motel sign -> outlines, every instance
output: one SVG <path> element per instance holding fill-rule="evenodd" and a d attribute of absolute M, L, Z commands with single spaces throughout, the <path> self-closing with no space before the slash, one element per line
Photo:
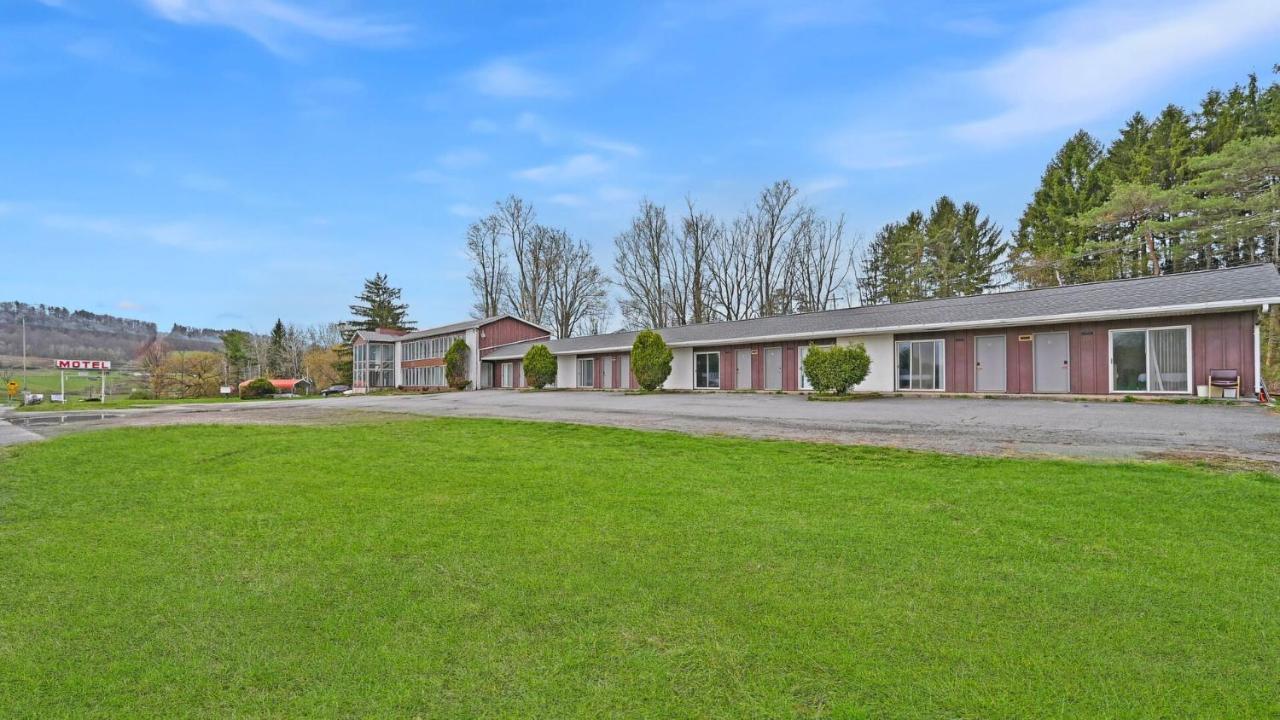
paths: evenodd
<path fill-rule="evenodd" d="M 60 359 L 56 361 L 56 368 L 62 370 L 98 370 L 105 371 L 111 369 L 111 361 L 107 360 L 68 360 Z"/>
<path fill-rule="evenodd" d="M 60 372 L 60 394 L 54 397 L 53 401 L 66 403 L 66 374 L 67 370 L 78 371 L 99 371 L 101 385 L 100 389 L 99 402 L 106 402 L 107 398 L 106 376 L 111 367 L 111 360 L 56 359 L 55 366 Z"/>

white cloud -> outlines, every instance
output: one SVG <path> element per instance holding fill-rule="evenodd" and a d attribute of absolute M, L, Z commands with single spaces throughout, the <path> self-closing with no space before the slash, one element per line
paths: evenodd
<path fill-rule="evenodd" d="M 588 137 L 583 139 L 583 144 L 592 148 L 625 156 L 634 157 L 641 154 L 641 150 L 638 146 L 625 142 L 596 137 Z"/>
<path fill-rule="evenodd" d="M 886 131 L 875 131 L 862 128 L 854 128 L 827 140 L 821 150 L 843 167 L 858 170 L 881 170 L 905 167 L 922 163 L 928 159 L 920 148 L 922 137 L 917 133 L 902 130 Z"/>
<path fill-rule="evenodd" d="M 405 40 L 411 28 L 404 24 L 384 22 L 365 17 L 336 15 L 312 8 L 306 8 L 279 0 L 143 0 L 155 13 L 172 22 L 189 25 L 216 25 L 230 28 L 246 34 L 273 52 L 284 55 L 292 54 L 295 39 L 305 37 L 343 44 L 371 46 L 397 44 Z"/>
<path fill-rule="evenodd" d="M 589 153 L 585 153 L 572 156 L 559 163 L 554 163 L 535 167 L 516 172 L 514 176 L 518 178 L 538 182 L 563 182 L 582 179 L 603 174 L 609 170 L 610 166 L 597 155 Z"/>
<path fill-rule="evenodd" d="M 587 199 L 580 195 L 569 193 L 561 193 L 550 196 L 549 200 L 551 203 L 569 207 L 581 207 L 587 203 Z"/>
<path fill-rule="evenodd" d="M 346 77 L 326 77 L 305 81 L 292 90 L 292 99 L 302 114 L 317 117 L 328 117 L 344 112 L 365 95 L 366 89 L 361 81 Z"/>
<path fill-rule="evenodd" d="M 142 305 L 134 301 L 127 299 L 120 299 L 116 305 L 117 309 L 125 311 L 139 311 L 144 309 Z"/>
<path fill-rule="evenodd" d="M 484 214 L 484 210 L 468 204 L 459 203 L 449 206 L 448 211 L 453 215 L 464 218 L 474 218 L 479 217 Z"/>
<path fill-rule="evenodd" d="M 455 169 L 473 167 L 485 163 L 488 159 L 488 155 L 482 151 L 472 148 L 460 148 L 441 154 L 437 159 L 437 164 L 443 167 Z"/>
<path fill-rule="evenodd" d="M 803 193 L 807 195 L 813 195 L 844 187 L 848 184 L 846 178 L 839 176 L 830 175 L 811 179 L 800 184 L 800 188 Z"/>
<path fill-rule="evenodd" d="M 566 92 L 560 82 L 547 75 L 528 68 L 510 59 L 496 59 L 468 73 L 467 78 L 475 91 L 488 96 L 504 98 L 536 98 L 561 96 Z"/>
<path fill-rule="evenodd" d="M 1185 71 L 1193 70 L 1212 57 L 1255 43 L 1271 41 L 1280 29 L 1280 4 L 1272 0 L 1220 0 L 1213 2 L 1154 4 L 1119 9 L 1110 5 L 1090 5 L 1047 19 L 1040 39 L 970 74 L 968 79 L 1003 106 L 995 115 L 956 126 L 952 131 L 962 139 L 991 144 L 1074 127 L 1133 107 L 1137 98 L 1145 96 Z"/>
<path fill-rule="evenodd" d="M 140 240 L 155 245 L 197 252 L 214 252 L 227 249 L 230 245 L 227 240 L 231 233 L 220 231 L 195 221 L 186 220 L 159 222 L 149 222 L 107 217 L 57 214 L 42 215 L 39 220 L 42 225 L 53 230 L 82 235 L 97 235 L 117 240 L 128 241 Z"/>
<path fill-rule="evenodd" d="M 499 129 L 498 124 L 491 120 L 486 118 L 475 118 L 468 125 L 468 129 L 473 132 L 480 134 L 489 134 L 496 133 Z"/>
<path fill-rule="evenodd" d="M 552 144 L 555 140 L 555 134 L 547 122 L 540 116 L 534 113 L 525 111 L 519 114 L 515 122 L 515 129 L 519 132 L 535 135 L 542 144 Z"/>
<path fill-rule="evenodd" d="M 620 205 L 636 204 L 641 198 L 639 193 L 631 189 L 614 186 L 604 186 L 597 191 L 596 195 L 602 202 Z"/>
<path fill-rule="evenodd" d="M 221 178 L 197 172 L 191 172 L 183 174 L 178 180 L 183 187 L 190 189 L 205 192 L 221 192 L 226 190 L 231 186 L 228 182 Z"/>
<path fill-rule="evenodd" d="M 941 26 L 947 32 L 968 37 L 991 38 L 997 37 L 1007 32 L 1008 28 L 993 17 L 976 15 L 974 16 L 952 18 L 942 21 Z"/>
<path fill-rule="evenodd" d="M 415 182 L 432 185 L 445 184 L 452 182 L 453 178 L 435 169 L 429 168 L 425 168 L 414 172 L 409 175 L 409 179 Z"/>

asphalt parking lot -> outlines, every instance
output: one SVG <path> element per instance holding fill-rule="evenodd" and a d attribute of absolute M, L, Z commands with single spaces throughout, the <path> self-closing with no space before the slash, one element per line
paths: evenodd
<path fill-rule="evenodd" d="M 1052 455 L 1093 458 L 1142 458 L 1168 456 L 1199 456 L 1254 461 L 1280 467 L 1280 414 L 1255 405 L 1128 403 L 1089 400 L 991 399 L 932 397 L 884 397 L 841 402 L 809 402 L 804 396 L 734 393 L 630 395 L 616 392 L 526 392 L 491 390 L 433 395 L 395 395 L 217 405 L 180 405 L 114 413 L 110 417 L 81 422 L 33 424 L 25 427 L 0 428 L 0 445 L 8 435 L 16 441 L 98 427 L 203 423 L 247 423 L 336 422 L 374 413 L 543 420 L 695 433 L 875 445 L 982 455 Z M 9 414 L 8 419 L 26 422 L 39 415 Z"/>

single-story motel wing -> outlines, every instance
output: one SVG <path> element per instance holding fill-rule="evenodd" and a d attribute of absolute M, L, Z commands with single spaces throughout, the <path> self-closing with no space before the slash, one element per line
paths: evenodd
<path fill-rule="evenodd" d="M 809 389 L 801 364 L 809 346 L 863 344 L 872 359 L 871 371 L 857 391 L 978 393 L 983 394 L 1194 395 L 1214 370 L 1238 375 L 1240 397 L 1255 397 L 1261 385 L 1260 313 L 1280 302 L 1280 273 L 1273 264 L 1256 265 L 1129 279 L 666 328 L 658 330 L 673 352 L 672 370 L 664 389 L 719 391 L 804 391 Z M 521 359 L 532 345 L 545 343 L 558 362 L 556 388 L 622 389 L 639 387 L 629 365 L 634 331 L 551 340 L 549 329 L 507 314 L 408 333 L 358 332 L 353 340 L 354 388 L 359 391 L 384 387 L 429 390 L 445 386 L 443 356 L 452 340 L 461 337 L 471 349 L 468 372 L 474 389 L 523 387 Z"/>

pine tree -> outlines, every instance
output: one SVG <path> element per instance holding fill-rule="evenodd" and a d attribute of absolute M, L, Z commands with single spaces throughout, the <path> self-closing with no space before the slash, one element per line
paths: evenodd
<path fill-rule="evenodd" d="M 999 261 L 1009 247 L 1003 239 L 1003 229 L 981 214 L 979 207 L 971 202 L 966 202 L 959 210 L 953 253 L 953 265 L 958 268 L 958 278 L 953 286 L 957 295 L 971 295 L 980 294 L 999 287 L 1002 283 L 997 280 Z"/>
<path fill-rule="evenodd" d="M 980 212 L 977 205 L 968 202 L 961 207 L 944 195 L 931 208 L 927 217 L 919 211 L 911 212 L 904 221 L 885 225 L 866 248 L 860 264 L 859 290 L 863 304 L 876 304 L 965 295 L 980 294 L 997 286 L 998 262 L 1007 247 L 1001 238 L 1003 231 Z"/>
<path fill-rule="evenodd" d="M 287 336 L 287 331 L 283 322 L 278 318 L 271 331 L 268 349 L 268 364 L 267 373 L 270 378 L 282 378 L 286 373 L 288 353 Z"/>
<path fill-rule="evenodd" d="M 1187 253 L 1196 266 L 1208 268 L 1218 264 L 1235 265 L 1263 260 L 1280 263 L 1280 136 L 1236 140 L 1217 153 L 1193 159 L 1189 165 L 1194 177 L 1177 196 L 1171 211 L 1173 219 L 1167 223 L 1171 230 L 1189 236 L 1188 242 L 1195 250 Z"/>
<path fill-rule="evenodd" d="M 1162 275 L 1164 270 L 1161 257 L 1156 244 L 1156 234 L 1159 228 L 1158 221 L 1166 214 L 1173 203 L 1175 193 L 1149 184 L 1123 183 L 1116 186 L 1105 203 L 1077 217 L 1076 222 L 1085 230 L 1098 230 L 1117 229 L 1126 235 L 1126 243 L 1108 250 L 1129 250 L 1145 253 L 1147 263 L 1143 266 L 1134 270 L 1137 275 Z M 1133 242 L 1134 238 L 1140 241 L 1140 248 Z"/>
<path fill-rule="evenodd" d="M 1138 180 L 1133 182 L 1151 182 L 1166 190 L 1177 186 L 1185 182 L 1189 176 L 1188 164 L 1195 151 L 1192 139 L 1192 131 L 1189 117 L 1181 108 L 1171 104 L 1166 107 L 1151 127 L 1148 153 L 1152 176 L 1149 180 Z"/>
<path fill-rule="evenodd" d="M 1088 259 L 1079 256 L 1088 239 L 1087 231 L 1074 221 L 1075 217 L 1101 204 L 1107 197 L 1107 188 L 1099 169 L 1102 152 L 1101 144 L 1082 129 L 1066 142 L 1047 167 L 1032 201 L 1025 209 L 1014 237 L 1010 270 L 1016 280 L 1033 287 L 1068 284 L 1088 278 Z"/>
<path fill-rule="evenodd" d="M 1099 163 L 1099 170 L 1107 187 L 1119 182 L 1151 182 L 1152 172 L 1149 155 L 1149 147 L 1151 140 L 1151 125 L 1142 113 L 1138 111 L 1127 121 L 1118 138 L 1108 147 L 1105 158 Z"/>
<path fill-rule="evenodd" d="M 249 360 L 250 343 L 251 339 L 248 333 L 238 330 L 231 330 L 224 333 L 221 337 L 227 370 L 227 381 L 232 385 L 236 385 L 245 378 Z"/>
<path fill-rule="evenodd" d="M 373 279 L 365 279 L 363 291 L 357 297 L 357 304 L 350 305 L 350 310 L 356 319 L 349 324 L 353 329 L 371 331 L 381 328 L 400 330 L 413 330 L 413 323 L 407 319 L 408 305 L 400 302 L 402 290 L 389 285 L 387 275 L 377 272 Z"/>

